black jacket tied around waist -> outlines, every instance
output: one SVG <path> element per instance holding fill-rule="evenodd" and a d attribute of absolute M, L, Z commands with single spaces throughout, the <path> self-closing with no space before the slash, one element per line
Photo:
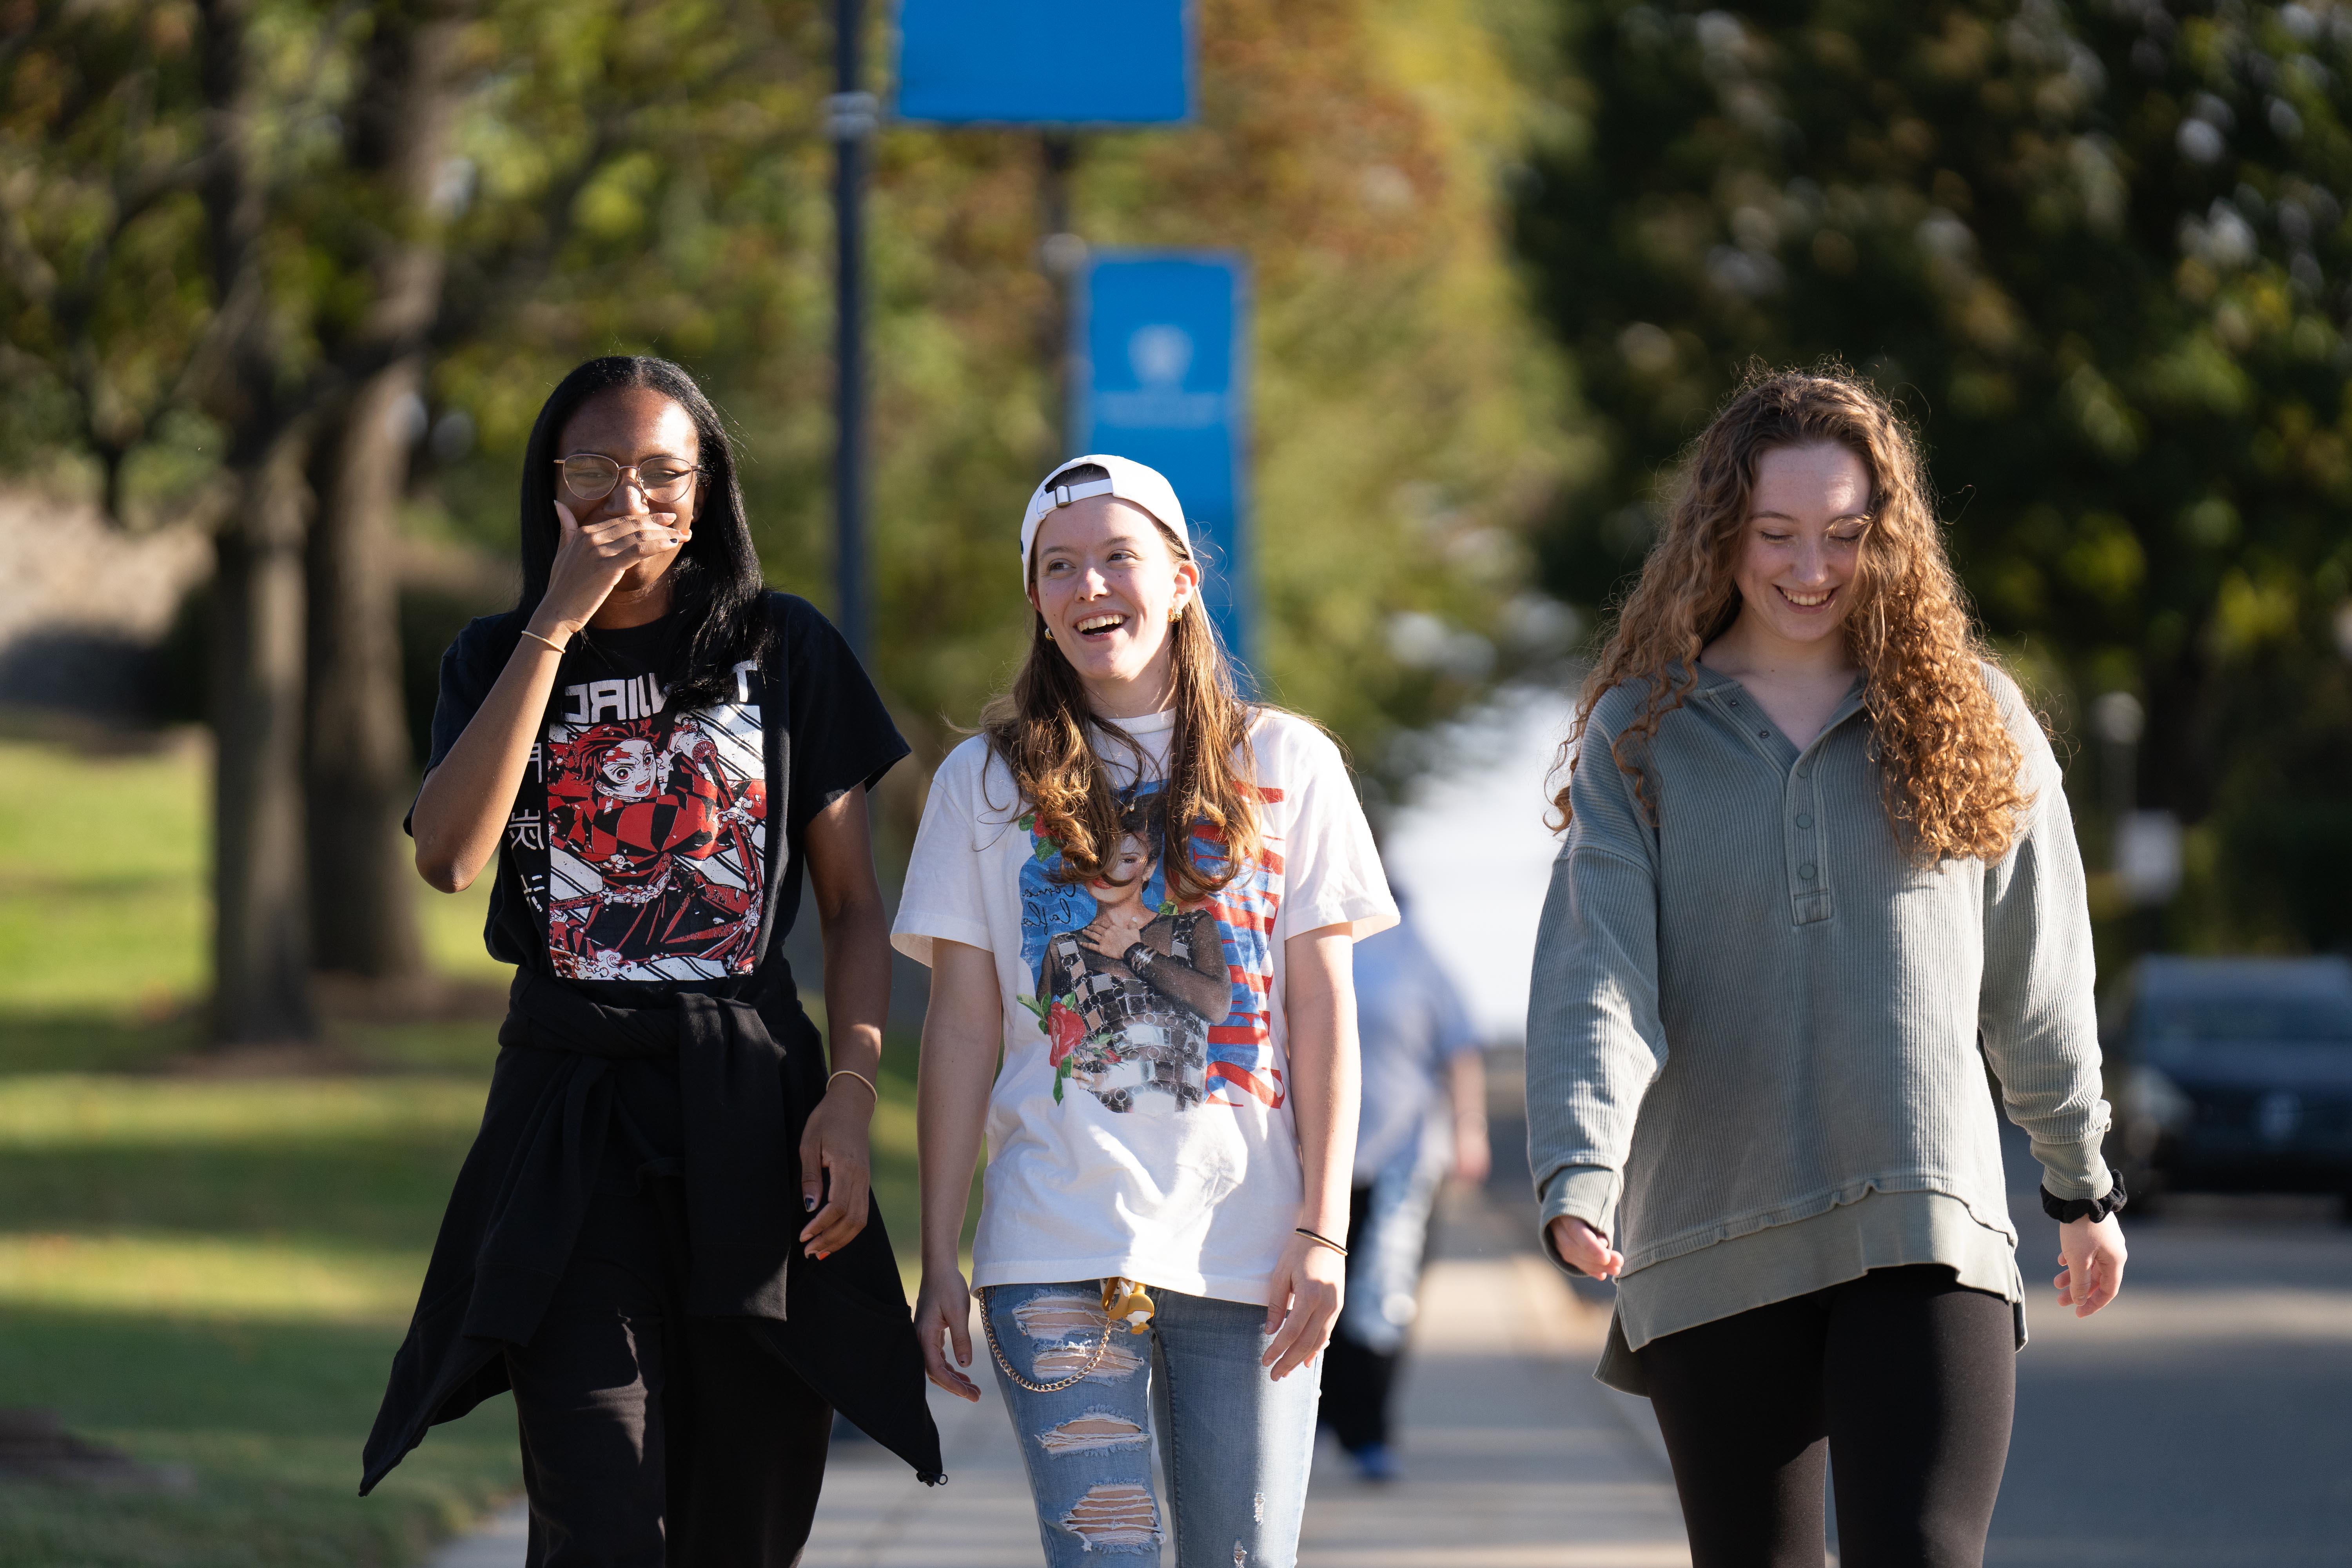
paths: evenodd
<path fill-rule="evenodd" d="M 521 972 L 513 984 L 482 1126 L 456 1182 L 411 1325 L 365 1450 L 362 1493 L 371 1490 L 436 1423 L 457 1418 L 508 1386 L 502 1345 L 530 1341 L 571 1258 L 599 1172 L 614 1109 L 611 1060 L 635 1057 L 677 1058 L 685 1130 L 683 1207 L 692 1261 L 684 1296 L 690 1314 L 755 1320 L 768 1346 L 855 1425 L 909 1463 L 927 1484 L 944 1479 L 938 1435 L 928 1408 L 920 1352 L 878 1207 L 859 1237 L 821 1262 L 795 1256 L 802 1225 L 797 1147 L 809 1113 L 824 1092 L 824 1050 L 780 962 L 757 1003 L 680 993 L 666 1006 L 603 1005 L 564 984 Z"/>

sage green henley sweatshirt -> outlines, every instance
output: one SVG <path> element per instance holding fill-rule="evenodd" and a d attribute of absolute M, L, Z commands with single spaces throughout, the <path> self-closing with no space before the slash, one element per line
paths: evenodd
<path fill-rule="evenodd" d="M 1638 682 L 1611 689 L 1594 708 L 1572 784 L 1573 820 L 1555 865 L 1538 935 L 1528 1019 L 1528 1135 L 1542 1225 L 1572 1214 L 1609 1235 L 1626 1258 L 1601 1381 L 1643 1393 L 1636 1350 L 1654 1338 L 1893 1266 L 1946 1263 L 1963 1284 L 1999 1294 L 2023 1310 L 1987 1063 L 2058 1197 L 2102 1197 L 2112 1181 L 2099 1152 L 2109 1109 L 2101 1097 L 2092 947 L 2081 865 L 2055 756 L 2013 681 L 1989 666 L 1985 677 L 2025 758 L 2020 785 L 2032 796 L 2010 850 L 2000 861 L 1912 861 L 1887 817 L 1859 681 L 1817 737 L 1801 750 L 1784 737 L 1737 680 L 1702 666 L 1690 698 L 1664 717 L 1646 756 L 1654 825 L 1609 751 L 1645 694 Z"/>

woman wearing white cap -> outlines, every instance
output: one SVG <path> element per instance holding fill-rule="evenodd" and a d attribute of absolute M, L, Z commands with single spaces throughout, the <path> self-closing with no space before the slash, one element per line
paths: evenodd
<path fill-rule="evenodd" d="M 989 1349 L 1021 1440 L 1049 1563 L 1076 1565 L 1098 1550 L 1155 1558 L 1164 1534 L 1182 1568 L 1294 1562 L 1318 1397 L 1312 1371 L 1340 1306 L 1357 1074 L 1350 946 L 1397 917 L 1339 752 L 1313 723 L 1245 700 L 1198 597 L 1202 575 L 1176 494 L 1157 471 L 1118 457 L 1087 456 L 1060 467 L 1030 499 L 1020 542 L 1033 643 L 1012 689 L 938 770 L 912 859 L 893 940 L 934 972 L 919 1088 L 924 1277 L 916 1321 L 932 1380 L 971 1400 L 971 1296 L 957 1255 L 971 1179 L 985 1133 L 989 1155 L 972 1267 Z M 1165 1468 L 1163 1519 L 1149 1467 L 1155 1427 Z"/>

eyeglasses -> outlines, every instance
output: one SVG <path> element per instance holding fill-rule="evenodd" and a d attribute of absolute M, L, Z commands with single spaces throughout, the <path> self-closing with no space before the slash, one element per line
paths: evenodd
<path fill-rule="evenodd" d="M 575 454 L 556 460 L 564 485 L 576 499 L 590 503 L 603 500 L 625 479 L 638 488 L 649 502 L 673 502 L 684 498 L 700 469 L 668 458 L 654 458 L 640 465 L 624 466 L 600 454 Z"/>

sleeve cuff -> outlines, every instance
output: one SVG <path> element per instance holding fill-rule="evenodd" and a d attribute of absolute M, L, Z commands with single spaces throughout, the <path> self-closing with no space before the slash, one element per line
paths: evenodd
<path fill-rule="evenodd" d="M 1392 900 L 1357 897 L 1307 908 L 1286 908 L 1284 912 L 1290 917 L 1287 929 L 1293 934 L 1339 926 L 1349 926 L 1351 940 L 1360 941 L 1397 925 L 1401 917 Z"/>
<path fill-rule="evenodd" d="M 1602 1166 L 1565 1166 L 1548 1182 L 1538 1213 L 1539 1241 L 1547 1257 L 1556 1265 L 1571 1273 L 1582 1273 L 1561 1260 L 1553 1245 L 1549 1226 L 1553 1219 L 1566 1215 L 1581 1219 L 1607 1237 L 1610 1233 L 1618 1194 L 1617 1173 Z"/>
<path fill-rule="evenodd" d="M 932 963 L 934 939 L 951 941 L 985 951 L 992 951 L 988 929 L 984 923 L 946 914 L 902 909 L 890 934 L 894 949 L 929 968 Z"/>
<path fill-rule="evenodd" d="M 2103 1135 L 2096 1134 L 2075 1143 L 2048 1143 L 2036 1140 L 2031 1145 L 2033 1156 L 2044 1168 L 2043 1185 L 2052 1195 L 2062 1200 L 2097 1200 L 2105 1197 L 2113 1187 L 2113 1177 L 2103 1153 Z"/>
<path fill-rule="evenodd" d="M 888 742 L 821 782 L 807 781 L 802 792 L 806 797 L 794 800 L 795 816 L 803 826 L 847 793 L 862 788 L 870 792 L 898 763 L 910 754 L 911 748 L 893 731 Z"/>

